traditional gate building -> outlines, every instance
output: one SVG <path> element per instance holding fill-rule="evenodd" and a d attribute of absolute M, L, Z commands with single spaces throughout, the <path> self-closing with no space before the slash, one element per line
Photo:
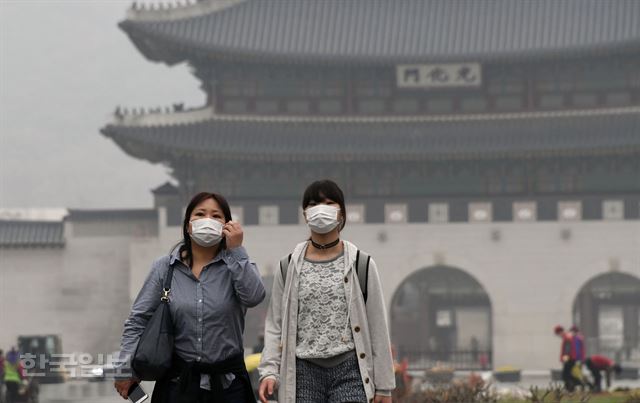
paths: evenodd
<path fill-rule="evenodd" d="M 117 107 L 113 121 L 100 130 L 130 156 L 170 167 L 177 186 L 166 184 L 156 189 L 157 235 L 130 240 L 130 294 L 134 296 L 152 261 L 178 239 L 182 209 L 191 194 L 204 190 L 220 192 L 229 198 L 234 216 L 245 225 L 247 247 L 266 277 L 271 274 L 279 258 L 306 236 L 299 205 L 303 188 L 317 178 L 333 178 L 347 194 L 348 224 L 344 235 L 372 254 L 380 267 L 387 300 L 393 342 L 416 368 L 447 361 L 460 368 L 507 365 L 537 369 L 557 366 L 559 342 L 552 334 L 553 325 L 578 323 L 587 337 L 589 352 L 603 352 L 628 363 L 640 358 L 640 3 L 632 1 L 565 0 L 517 1 L 373 0 L 213 0 L 178 6 L 132 7 L 120 26 L 147 60 L 169 64 L 188 63 L 206 95 L 206 104 L 194 107 L 176 104 L 168 108 Z M 262 319 L 259 312 L 248 326 L 255 332 Z"/>

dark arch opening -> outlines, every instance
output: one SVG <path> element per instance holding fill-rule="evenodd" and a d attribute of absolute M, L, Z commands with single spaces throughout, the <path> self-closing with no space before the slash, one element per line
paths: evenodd
<path fill-rule="evenodd" d="M 640 279 L 630 274 L 614 272 L 599 275 L 588 281 L 580 290 L 574 301 L 573 308 L 573 320 L 585 336 L 586 354 L 591 355 L 598 354 L 608 356 L 621 364 L 640 361 Z"/>
<path fill-rule="evenodd" d="M 391 305 L 391 334 L 393 343 L 400 359 L 407 358 L 411 367 L 417 369 L 430 368 L 439 363 L 458 369 L 488 369 L 492 367 L 492 322 L 491 301 L 483 286 L 472 276 L 462 270 L 446 266 L 435 266 L 416 271 L 404 280 L 394 294 Z"/>

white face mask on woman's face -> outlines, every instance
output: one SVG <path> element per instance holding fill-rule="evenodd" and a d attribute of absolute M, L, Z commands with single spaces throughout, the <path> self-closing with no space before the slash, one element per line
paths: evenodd
<path fill-rule="evenodd" d="M 338 217 L 340 210 L 338 207 L 324 204 L 319 204 L 313 207 L 309 207 L 305 210 L 307 223 L 311 231 L 320 234 L 325 234 L 330 232 L 337 227 L 341 223 Z"/>
<path fill-rule="evenodd" d="M 211 247 L 221 242 L 223 225 L 220 221 L 209 218 L 202 218 L 191 221 L 191 230 L 190 235 L 192 240 L 197 244 L 203 247 Z"/>

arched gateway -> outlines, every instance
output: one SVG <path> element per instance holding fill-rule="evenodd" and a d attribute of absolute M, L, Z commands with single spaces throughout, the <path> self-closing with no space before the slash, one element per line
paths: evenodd
<path fill-rule="evenodd" d="M 411 368 L 429 368 L 440 362 L 458 369 L 473 369 L 490 368 L 492 361 L 492 319 L 490 299 L 483 286 L 472 276 L 460 269 L 444 266 L 435 266 L 416 271 L 404 280 L 394 294 L 391 305 L 391 329 L 392 341 L 398 352 L 399 358 L 408 358 Z"/>
<path fill-rule="evenodd" d="M 623 363 L 640 360 L 640 279 L 632 275 L 618 272 L 611 272 L 596 276 L 587 282 L 580 290 L 574 301 L 573 309 L 574 321 L 585 335 L 586 341 L 587 354 L 602 354 Z"/>

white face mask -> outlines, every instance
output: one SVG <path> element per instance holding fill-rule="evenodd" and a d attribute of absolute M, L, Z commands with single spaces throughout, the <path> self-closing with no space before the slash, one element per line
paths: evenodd
<path fill-rule="evenodd" d="M 192 240 L 197 244 L 203 247 L 211 247 L 221 242 L 223 225 L 220 221 L 209 218 L 202 218 L 191 221 L 191 231 L 190 235 Z"/>
<path fill-rule="evenodd" d="M 305 210 L 308 227 L 314 232 L 320 234 L 325 234 L 336 228 L 341 223 L 338 217 L 340 209 L 337 207 L 323 204 L 319 204 L 313 207 L 309 207 Z"/>

